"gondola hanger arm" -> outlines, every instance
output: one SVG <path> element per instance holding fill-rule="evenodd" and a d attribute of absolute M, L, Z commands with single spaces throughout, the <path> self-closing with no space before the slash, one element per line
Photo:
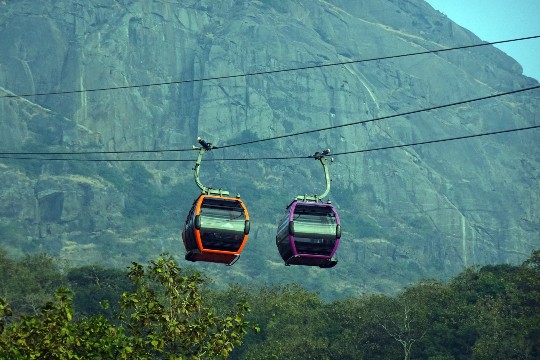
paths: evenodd
<path fill-rule="evenodd" d="M 317 152 L 310 157 L 320 161 L 323 167 L 324 175 L 325 173 L 326 190 L 320 195 L 309 196 L 305 195 L 298 196 L 296 200 L 309 201 L 313 201 L 317 202 L 321 201 L 329 194 L 330 190 L 331 180 L 329 174 L 327 161 L 327 157 L 330 153 L 330 149 L 326 149 L 321 152 Z M 333 157 L 329 159 L 333 162 Z"/>
<path fill-rule="evenodd" d="M 207 142 L 200 137 L 198 137 L 197 140 L 201 147 L 193 146 L 193 150 L 199 150 L 199 152 L 195 166 L 193 169 L 194 171 L 194 178 L 197 185 L 201 190 L 203 194 L 224 196 L 229 195 L 229 192 L 221 189 L 213 189 L 209 187 L 204 186 L 200 180 L 200 168 L 204 154 L 208 151 L 211 151 L 214 147 L 211 143 Z"/>

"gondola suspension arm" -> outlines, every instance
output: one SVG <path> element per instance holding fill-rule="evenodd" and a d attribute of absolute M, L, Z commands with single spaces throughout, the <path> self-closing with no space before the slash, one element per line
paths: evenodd
<path fill-rule="evenodd" d="M 331 181 L 328 168 L 327 160 L 326 156 L 330 154 L 330 149 L 326 149 L 321 152 L 317 152 L 313 155 L 311 157 L 317 160 L 319 160 L 323 167 L 324 173 L 325 174 L 326 190 L 320 195 L 309 196 L 305 195 L 299 196 L 295 199 L 302 201 L 312 201 L 319 202 L 323 199 L 328 195 L 330 191 Z M 330 157 L 331 161 L 334 160 Z"/>
<path fill-rule="evenodd" d="M 221 189 L 213 189 L 209 187 L 204 186 L 200 180 L 200 168 L 203 156 L 207 151 L 212 151 L 213 147 L 212 143 L 208 143 L 200 137 L 198 137 L 197 140 L 201 147 L 193 146 L 193 150 L 199 150 L 199 152 L 195 166 L 193 169 L 194 171 L 194 178 L 197 185 L 201 190 L 203 194 L 212 195 L 217 195 L 224 196 L 229 195 L 229 192 Z"/>

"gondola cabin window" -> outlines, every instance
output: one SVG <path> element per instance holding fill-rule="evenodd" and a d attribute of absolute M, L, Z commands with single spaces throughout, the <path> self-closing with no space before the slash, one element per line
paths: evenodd
<path fill-rule="evenodd" d="M 200 225 L 199 227 L 203 248 L 228 251 L 237 251 L 240 247 L 244 238 L 246 218 L 242 207 L 238 202 L 221 199 L 206 198 L 202 204 L 199 217 Z"/>
<path fill-rule="evenodd" d="M 303 206 L 297 205 L 293 215 L 293 225 L 294 239 L 297 253 L 305 253 L 315 255 L 330 255 L 333 250 L 337 237 L 338 239 L 336 218 L 331 208 L 326 207 Z"/>

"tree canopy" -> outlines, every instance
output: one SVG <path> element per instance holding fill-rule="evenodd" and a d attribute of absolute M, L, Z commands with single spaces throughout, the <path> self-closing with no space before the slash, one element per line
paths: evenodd
<path fill-rule="evenodd" d="M 199 273 L 185 274 L 171 257 L 160 257 L 145 268 L 136 262 L 129 268 L 128 277 L 134 285 L 134 290 L 123 292 L 119 301 L 120 310 L 116 317 L 116 322 L 102 315 L 95 315 L 75 320 L 72 296 L 68 289 L 59 289 L 54 298 L 32 315 L 21 315 L 18 321 L 6 324 L 6 318 L 11 317 L 13 312 L 5 300 L 0 300 L 0 358 L 51 359 L 147 359 L 226 358 L 246 333 L 250 324 L 243 319 L 249 310 L 246 304 L 239 303 L 234 311 L 224 314 L 217 313 L 203 302 L 201 287 L 205 281 Z M 107 302 L 102 304 L 107 307 Z"/>
<path fill-rule="evenodd" d="M 394 296 L 382 294 L 366 294 L 341 300 L 326 302 L 316 293 L 297 285 L 249 287 L 234 285 L 225 290 L 214 290 L 199 272 L 186 272 L 169 256 L 162 256 L 144 266 L 135 262 L 128 268 L 127 277 L 116 270 L 93 267 L 71 269 L 64 273 L 59 272 L 51 258 L 41 255 L 16 261 L 0 255 L 0 273 L 8 275 L 7 265 L 21 272 L 9 271 L 10 280 L 0 284 L 0 358 L 49 359 L 206 359 L 224 358 L 239 359 L 510 359 L 540 359 L 540 249 L 520 265 L 489 265 L 469 268 L 447 282 L 425 280 L 410 286 Z M 45 302 L 45 306 L 35 307 L 35 299 L 17 287 L 31 285 Z M 44 288 L 35 287 L 38 282 L 51 286 L 61 284 L 55 295 L 47 294 Z M 32 265 L 33 271 L 23 271 L 25 261 Z"/>

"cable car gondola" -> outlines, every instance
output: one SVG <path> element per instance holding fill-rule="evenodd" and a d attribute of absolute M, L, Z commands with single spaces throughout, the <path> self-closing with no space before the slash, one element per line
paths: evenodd
<path fill-rule="evenodd" d="M 322 195 L 310 197 L 304 195 L 296 197 L 287 208 L 285 215 L 279 223 L 276 238 L 276 245 L 281 256 L 287 266 L 292 265 L 317 266 L 323 268 L 329 268 L 337 265 L 337 260 L 333 258 L 338 248 L 341 236 L 341 227 L 339 217 L 335 209 L 330 202 L 325 203 L 321 201 L 330 191 L 330 180 L 325 155 L 329 154 L 330 150 L 326 150 L 321 153 L 317 152 L 313 157 L 321 162 L 325 173 L 326 185 L 326 190 Z"/>
<path fill-rule="evenodd" d="M 197 161 L 194 170 L 196 183 L 202 192 L 195 200 L 185 222 L 182 237 L 186 252 L 185 259 L 194 262 L 198 261 L 220 263 L 231 265 L 237 261 L 247 241 L 250 228 L 249 215 L 247 209 L 239 196 L 229 197 L 229 192 L 219 189 L 213 189 L 203 186 L 199 179 L 199 169 L 204 153 L 212 149 L 212 145 L 199 138 L 198 141 L 201 145 Z"/>

